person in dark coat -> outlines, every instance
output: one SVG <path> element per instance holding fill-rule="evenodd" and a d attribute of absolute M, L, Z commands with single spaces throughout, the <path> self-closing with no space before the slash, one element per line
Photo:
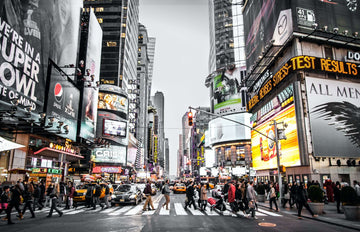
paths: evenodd
<path fill-rule="evenodd" d="M 11 212 L 13 207 L 15 207 L 19 215 L 19 218 L 22 219 L 22 213 L 19 206 L 20 206 L 21 198 L 22 193 L 19 185 L 17 183 L 11 190 L 11 197 L 10 202 L 7 209 L 7 216 L 8 224 L 14 224 L 11 220 Z"/>
<path fill-rule="evenodd" d="M 30 218 L 35 218 L 35 215 L 33 209 L 33 196 L 34 190 L 33 183 L 27 183 L 29 184 L 25 184 L 24 189 L 23 197 L 25 205 L 22 211 L 22 215 L 24 215 L 27 208 L 30 210 L 32 217 Z"/>
<path fill-rule="evenodd" d="M 40 198 L 41 194 L 41 190 L 39 185 L 35 184 L 34 185 L 33 202 L 33 210 L 34 212 L 37 206 L 40 211 L 43 207 L 44 207 L 42 203 L 41 196 Z"/>
<path fill-rule="evenodd" d="M 57 207 L 58 196 L 56 195 L 58 195 L 58 191 L 59 187 L 57 186 L 53 188 L 55 189 L 54 190 L 50 196 L 51 202 L 52 200 L 51 204 L 51 208 L 49 212 L 49 215 L 46 217 L 52 217 L 52 214 L 54 210 L 59 214 L 59 216 L 60 218 L 63 214 L 64 213 L 60 211 Z"/>
<path fill-rule="evenodd" d="M 318 215 L 314 215 L 313 211 L 312 211 L 307 202 L 308 196 L 307 198 L 307 193 L 303 186 L 303 182 L 302 184 L 301 182 L 297 188 L 296 195 L 296 200 L 298 208 L 298 218 L 301 219 L 302 219 L 301 214 L 301 212 L 304 205 L 307 210 L 308 210 L 313 217 L 315 217 Z"/>
<path fill-rule="evenodd" d="M 39 186 L 40 190 L 39 203 L 41 206 L 42 207 L 38 209 L 41 210 L 44 206 L 43 207 L 43 203 L 45 196 L 45 189 L 46 191 L 45 185 L 43 181 L 41 181 Z"/>
<path fill-rule="evenodd" d="M 337 209 L 337 213 L 343 213 L 340 210 L 341 193 L 341 186 L 339 181 L 337 181 L 334 188 L 334 198 L 336 202 Z"/>
<path fill-rule="evenodd" d="M 3 210 L 6 211 L 6 209 L 7 209 L 10 198 L 10 190 L 9 186 L 4 186 L 2 189 L 2 191 L 0 199 L 0 212 L 1 214 Z"/>
<path fill-rule="evenodd" d="M 191 181 L 189 185 L 187 187 L 186 192 L 187 202 L 186 200 L 185 205 L 184 207 L 186 211 L 187 207 L 187 206 L 191 207 L 191 203 L 193 205 L 194 209 L 197 209 L 194 198 L 195 193 L 194 192 L 194 188 L 193 184 L 195 184 Z"/>

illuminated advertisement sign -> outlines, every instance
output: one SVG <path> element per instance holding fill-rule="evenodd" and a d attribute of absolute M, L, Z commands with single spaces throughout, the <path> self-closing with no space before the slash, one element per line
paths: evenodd
<path fill-rule="evenodd" d="M 100 92 L 99 93 L 99 98 L 98 105 L 98 109 L 105 110 L 109 110 L 121 112 L 127 114 L 128 106 L 128 101 L 127 97 L 122 96 L 115 94 Z"/>
<path fill-rule="evenodd" d="M 78 114 L 80 92 L 75 85 L 64 72 L 63 72 L 51 61 L 49 67 L 50 71 L 49 84 L 48 99 L 46 99 L 47 104 L 46 109 L 46 125 L 49 131 L 57 134 L 62 137 L 70 139 L 76 141 L 77 130 Z M 65 133 L 64 125 L 68 127 L 68 133 Z M 59 130 L 55 130 L 57 126 L 60 126 Z M 49 120 L 53 118 L 53 121 Z"/>
<path fill-rule="evenodd" d="M 121 144 L 122 145 L 127 146 L 129 142 L 129 138 L 128 127 L 124 125 L 128 123 L 123 118 L 112 112 L 100 110 L 98 110 L 97 122 L 96 127 L 97 127 L 96 131 L 97 137 L 101 137 L 107 140 L 111 140 L 117 144 Z M 118 123 L 120 123 L 120 128 L 118 127 L 114 127 L 117 129 L 112 129 L 112 125 L 113 126 Z M 124 133 L 124 129 L 125 131 L 125 136 L 117 136 L 119 135 L 123 135 Z"/>
<path fill-rule="evenodd" d="M 358 157 L 360 150 L 360 129 L 359 125 L 360 119 L 360 84 L 326 79 L 327 80 L 316 78 L 306 77 L 307 99 L 308 101 L 313 150 L 314 156 L 348 157 Z"/>
<path fill-rule="evenodd" d="M 43 112 L 45 96 L 45 87 L 47 72 L 47 66 L 49 58 L 60 66 L 67 64 L 75 64 L 77 58 L 80 10 L 84 1 L 78 0 L 54 1 L 42 1 L 38 0 L 26 1 L 0 1 L 0 42 L 2 51 L 0 54 L 0 100 L 8 103 L 15 98 L 19 99 L 19 108 L 31 107 L 33 112 Z"/>
<path fill-rule="evenodd" d="M 92 152 L 91 159 L 92 162 L 99 163 L 115 163 L 126 164 L 126 160 L 127 150 L 125 146 L 114 146 L 114 145 L 108 148 L 94 148 Z"/>
<path fill-rule="evenodd" d="M 154 136 L 154 146 L 153 150 L 154 148 L 153 152 L 154 162 L 157 163 L 158 155 L 158 137 L 156 136 Z"/>
<path fill-rule="evenodd" d="M 310 70 L 324 72 L 335 73 L 339 75 L 350 76 L 357 77 L 360 72 L 360 68 L 357 64 L 353 63 L 334 60 L 309 56 L 298 56 L 292 58 L 284 65 L 262 86 L 257 94 L 249 101 L 248 106 L 248 110 L 251 110 L 254 106 L 258 104 L 260 100 L 270 93 L 274 88 L 293 72 L 297 70 Z"/>
<path fill-rule="evenodd" d="M 286 167 L 290 167 L 297 166 L 301 165 L 299 148 L 298 144 L 297 127 L 295 113 L 295 105 L 291 104 L 283 110 L 274 115 L 266 121 L 254 128 L 271 138 L 275 138 L 275 133 L 273 124 L 273 120 L 286 123 L 288 125 L 285 130 L 286 140 L 279 140 L 280 164 Z M 251 131 L 252 154 L 253 166 L 254 170 L 272 169 L 277 167 L 277 158 L 275 142 L 256 132 L 257 131 Z M 278 125 L 279 128 L 283 125 Z"/>
<path fill-rule="evenodd" d="M 92 169 L 92 173 L 120 173 L 122 172 L 122 168 L 120 167 L 102 166 L 96 166 Z"/>
<path fill-rule="evenodd" d="M 103 124 L 104 122 L 103 130 L 103 134 L 106 135 L 111 135 L 123 137 L 126 137 L 127 126 L 127 122 L 121 121 L 117 121 L 106 119 L 104 119 Z"/>
<path fill-rule="evenodd" d="M 32 168 L 31 171 L 32 169 L 32 173 L 41 173 L 56 174 L 62 174 L 62 170 L 58 169 L 46 168 Z"/>
<path fill-rule="evenodd" d="M 85 68 L 87 77 L 84 79 L 88 79 L 84 83 L 82 103 L 81 125 L 80 130 L 79 136 L 83 138 L 88 140 L 92 140 L 95 138 L 96 128 L 95 124 L 97 116 L 97 101 L 92 100 L 98 98 L 98 91 L 96 88 L 92 88 L 99 79 L 100 71 L 101 56 L 102 42 L 102 30 L 93 11 L 90 11 L 89 21 L 88 24 L 85 23 L 82 29 L 82 41 L 87 41 L 86 46 L 82 45 L 81 48 L 84 49 L 86 48 L 86 52 L 82 52 L 80 53 L 86 55 L 86 63 Z"/>
<path fill-rule="evenodd" d="M 246 88 L 242 88 L 240 85 L 241 79 L 241 74 L 245 75 L 245 67 L 241 68 L 227 69 L 225 71 L 214 77 L 213 82 L 213 87 L 214 109 L 214 113 L 219 114 L 233 113 L 238 112 L 242 112 L 246 111 L 246 104 L 244 100 L 246 96 Z"/>

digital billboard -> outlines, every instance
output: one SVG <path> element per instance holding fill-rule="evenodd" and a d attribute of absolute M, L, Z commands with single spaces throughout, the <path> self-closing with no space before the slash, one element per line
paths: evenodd
<path fill-rule="evenodd" d="M 109 110 L 119 112 L 126 114 L 127 114 L 128 106 L 128 98 L 117 94 L 111 93 L 99 92 L 99 96 L 98 107 L 99 110 Z"/>
<path fill-rule="evenodd" d="M 360 83 L 354 83 L 335 80 L 323 79 L 306 77 L 306 84 L 309 113 L 313 148 L 313 153 L 315 156 L 340 157 L 358 157 L 360 150 L 360 129 L 359 125 L 360 119 Z"/>
<path fill-rule="evenodd" d="M 77 124 L 80 92 L 66 74 L 59 69 L 56 65 L 50 62 L 49 71 L 49 87 L 46 110 L 46 123 L 45 125 L 48 131 L 56 133 L 60 136 L 66 138 L 76 141 L 77 131 Z M 68 133 L 58 133 L 56 127 L 61 126 L 59 129 L 63 132 L 65 132 L 62 127 L 68 125 Z M 51 118 L 53 120 L 51 123 Z"/>
<path fill-rule="evenodd" d="M 31 106 L 33 112 L 43 112 L 48 60 L 52 59 L 57 65 L 61 66 L 67 64 L 75 64 L 77 59 L 80 10 L 84 1 L 78 0 L 66 0 L 62 1 L 48 0 L 16 1 L 5 0 L 0 2 L 0 42 L 2 51 L 0 55 L 0 86 L 1 90 L 0 101 L 8 103 L 15 98 L 19 99 L 19 107 L 25 108 Z"/>
<path fill-rule="evenodd" d="M 99 163 L 109 163 L 126 164 L 127 148 L 124 146 L 112 146 L 108 148 L 94 148 L 92 152 L 91 159 L 92 162 Z"/>
<path fill-rule="evenodd" d="M 101 137 L 112 142 L 126 146 L 129 144 L 129 138 L 128 127 L 123 128 L 124 124 L 122 123 L 127 123 L 124 121 L 126 120 L 121 117 L 111 112 L 106 111 L 98 110 L 97 122 L 96 127 L 96 137 L 100 138 Z M 125 129 L 125 136 L 119 136 L 118 137 L 117 132 L 111 131 L 110 126 L 114 126 L 113 122 L 118 123 L 116 122 L 120 122 L 121 126 L 120 127 L 122 128 L 120 134 L 124 134 L 124 133 L 123 129 Z M 104 133 L 104 127 L 105 125 L 104 122 L 108 128 L 106 131 L 111 133 Z M 112 134 L 116 133 L 116 135 Z"/>
<path fill-rule="evenodd" d="M 83 138 L 88 140 L 92 140 L 95 138 L 96 132 L 95 133 L 96 128 L 95 124 L 97 116 L 97 102 L 92 99 L 98 99 L 98 89 L 92 87 L 99 79 L 101 58 L 102 40 L 102 30 L 93 11 L 90 11 L 89 16 L 89 21 L 86 28 L 82 28 L 82 35 L 83 39 L 87 38 L 86 46 L 83 46 L 82 49 L 86 49 L 85 52 L 81 53 L 82 55 L 86 55 L 85 64 L 86 62 L 85 69 L 90 72 L 86 72 L 87 77 L 85 77 L 86 81 L 84 83 L 82 103 L 82 108 L 80 133 L 79 136 Z"/>
<path fill-rule="evenodd" d="M 246 98 L 246 88 L 241 87 L 240 84 L 242 80 L 242 76 L 245 77 L 245 67 L 241 68 L 226 69 L 217 75 L 213 79 L 213 87 L 214 109 L 214 113 L 219 114 L 242 112 L 246 111 L 246 102 L 244 98 Z"/>
<path fill-rule="evenodd" d="M 121 121 L 117 121 L 106 119 L 104 119 L 103 124 L 103 134 L 106 135 L 112 135 L 117 136 L 126 137 L 127 126 L 127 122 Z"/>

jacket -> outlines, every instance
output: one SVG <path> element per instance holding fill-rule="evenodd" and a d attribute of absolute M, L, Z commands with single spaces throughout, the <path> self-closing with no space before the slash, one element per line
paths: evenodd
<path fill-rule="evenodd" d="M 246 193 L 247 199 L 250 201 L 256 201 L 256 196 L 255 191 L 252 185 L 249 185 L 247 188 Z"/>
<path fill-rule="evenodd" d="M 169 195 L 170 193 L 169 185 L 167 184 L 166 184 L 163 186 L 164 190 L 164 194 Z"/>
<path fill-rule="evenodd" d="M 145 188 L 144 191 L 144 192 L 146 195 L 150 195 L 152 192 L 151 184 L 149 183 L 148 183 Z"/>
<path fill-rule="evenodd" d="M 186 190 L 186 195 L 188 198 L 192 198 L 194 195 L 194 189 L 193 185 L 189 185 Z"/>
<path fill-rule="evenodd" d="M 235 201 L 235 190 L 236 190 L 234 185 L 233 184 L 229 184 L 228 197 L 228 202 L 231 203 Z"/>
<path fill-rule="evenodd" d="M 201 192 L 200 196 L 200 200 L 204 200 L 202 201 L 208 200 L 207 193 L 207 191 L 205 187 L 203 187 L 205 186 L 201 187 L 200 193 Z"/>

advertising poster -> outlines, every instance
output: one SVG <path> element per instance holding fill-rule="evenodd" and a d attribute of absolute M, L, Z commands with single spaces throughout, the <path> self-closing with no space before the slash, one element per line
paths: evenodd
<path fill-rule="evenodd" d="M 76 142 L 78 112 L 79 104 L 80 92 L 71 81 L 65 73 L 58 69 L 55 65 L 51 63 L 50 67 L 50 77 L 49 90 L 46 111 L 46 122 L 45 126 L 48 127 L 47 130 L 55 133 L 62 137 L 70 139 Z M 64 126 L 68 125 L 68 134 L 64 133 L 65 131 Z M 53 125 L 50 124 L 50 119 L 53 118 Z M 58 133 L 59 130 L 62 133 Z"/>
<path fill-rule="evenodd" d="M 125 166 L 126 162 L 127 150 L 125 146 L 112 146 L 108 148 L 94 148 L 92 152 L 91 159 L 92 162 L 99 163 L 111 163 L 124 164 Z"/>
<path fill-rule="evenodd" d="M 126 137 L 127 127 L 127 122 L 123 121 L 117 121 L 106 119 L 104 119 L 103 124 L 104 122 L 103 129 L 103 134 L 106 135 L 111 135 L 115 136 Z"/>
<path fill-rule="evenodd" d="M 84 84 L 82 104 L 82 109 L 80 135 L 83 138 L 89 140 L 94 140 L 96 132 L 96 128 L 95 124 L 97 116 L 97 102 L 92 99 L 98 99 L 98 89 L 93 87 L 98 80 L 99 82 L 100 68 L 101 59 L 102 39 L 102 30 L 99 24 L 93 11 L 90 11 L 89 24 L 88 28 L 86 56 L 86 61 L 85 70 L 89 70 L 89 73 L 86 73 L 87 76 Z"/>
<path fill-rule="evenodd" d="M 128 105 L 128 101 L 127 97 L 122 96 L 117 94 L 111 93 L 99 92 L 99 96 L 98 107 L 99 110 L 109 110 L 119 112 L 126 114 L 127 114 Z"/>
<path fill-rule="evenodd" d="M 52 59 L 57 65 L 61 66 L 67 64 L 75 64 L 77 56 L 80 10 L 83 4 L 81 0 L 34 0 L 30 1 L 10 0 L 0 1 L 0 42 L 2 51 L 0 55 L 0 90 L 1 88 L 0 100 L 7 103 L 12 99 L 16 98 L 20 100 L 19 107 L 25 108 L 31 106 L 33 112 L 43 112 L 48 60 Z"/>
<path fill-rule="evenodd" d="M 311 132 L 312 136 L 313 152 L 315 156 L 346 157 L 358 157 L 360 150 L 360 129 L 359 125 L 360 119 L 360 84 L 348 82 L 329 80 L 307 77 L 306 81 L 307 97 L 309 107 Z"/>
<path fill-rule="evenodd" d="M 124 146 L 127 146 L 129 143 L 129 137 L 128 128 L 127 124 L 125 120 L 119 116 L 113 113 L 108 111 L 98 110 L 98 114 L 96 128 L 96 134 L 98 138 L 102 137 L 103 138 Z M 116 126 L 113 130 L 113 126 L 117 123 L 117 128 Z M 122 135 L 125 134 L 125 136 L 119 136 Z M 120 130 L 119 128 L 120 125 Z"/>
<path fill-rule="evenodd" d="M 225 71 L 214 77 L 213 81 L 214 107 L 214 113 L 219 114 L 233 113 L 238 112 L 242 112 L 246 111 L 246 106 L 245 102 L 242 98 L 244 94 L 241 93 L 245 91 L 240 85 L 241 81 L 241 72 L 245 72 L 245 67 L 241 68 L 227 69 Z"/>

